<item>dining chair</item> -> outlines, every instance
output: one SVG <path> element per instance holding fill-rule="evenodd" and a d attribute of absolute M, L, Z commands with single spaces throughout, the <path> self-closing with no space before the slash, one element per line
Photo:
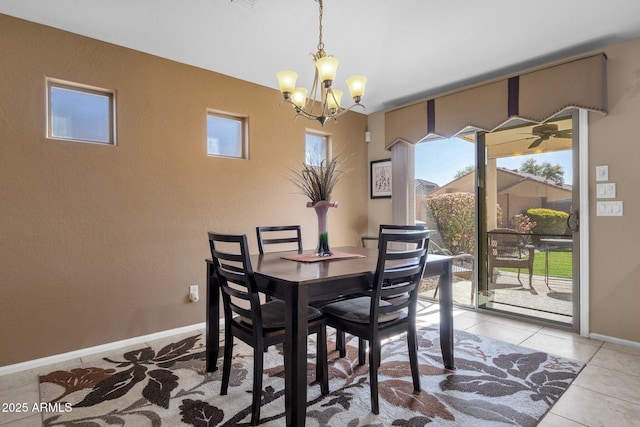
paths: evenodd
<path fill-rule="evenodd" d="M 379 234 L 384 230 L 409 231 L 416 231 L 425 230 L 425 225 L 421 224 L 411 225 L 381 224 L 379 226 Z M 366 342 L 361 337 L 358 342 L 359 365 L 364 365 L 366 361 Z M 369 247 L 373 247 L 373 241 L 377 248 L 379 241 L 379 236 L 362 236 L 361 241 L 362 247 L 365 248 L 369 245 Z M 337 337 L 338 348 L 341 357 L 345 357 L 346 353 L 346 339 L 343 334 Z M 372 243 L 366 243 L 371 241 Z"/>
<path fill-rule="evenodd" d="M 381 224 L 379 227 L 379 233 L 383 230 L 425 230 L 425 225 L 421 224 L 413 225 L 409 225 Z M 370 244 L 366 242 L 373 242 L 377 245 L 379 237 L 377 236 L 361 236 L 361 244 L 363 248 L 369 245 L 373 246 L 373 243 Z"/>
<path fill-rule="evenodd" d="M 303 251 L 301 235 L 301 227 L 298 225 L 290 226 L 257 226 L 256 229 L 257 240 L 260 254 L 265 254 L 265 246 L 270 245 L 280 245 L 279 249 L 282 249 L 282 244 L 289 244 L 289 247 L 293 247 L 293 243 L 297 244 L 297 249 L 300 254 Z M 343 358 L 346 353 L 346 340 L 344 332 L 338 330 L 336 333 L 336 347 L 339 351 Z M 320 306 L 332 301 L 322 301 L 313 305 Z M 273 297 L 266 295 L 266 301 L 271 301 Z M 265 237 L 271 235 L 276 237 L 265 238 Z"/>
<path fill-rule="evenodd" d="M 234 336 L 254 348 L 253 379 L 253 395 L 251 419 L 252 427 L 258 424 L 260 416 L 260 404 L 262 396 L 263 354 L 267 347 L 276 344 L 283 343 L 285 339 L 285 306 L 283 301 L 277 300 L 261 304 L 251 263 L 246 234 L 234 235 L 209 232 L 208 235 L 213 262 L 213 275 L 221 290 L 224 312 L 224 321 L 225 339 L 221 391 L 221 395 L 227 395 L 230 376 Z M 328 369 L 326 335 L 326 318 L 320 310 L 308 306 L 308 333 L 317 335 L 317 348 L 316 379 L 320 384 L 322 395 L 328 394 Z"/>
<path fill-rule="evenodd" d="M 328 325 L 358 337 L 369 342 L 369 367 L 372 410 L 374 414 L 379 414 L 378 389 L 378 369 L 381 363 L 381 341 L 407 332 L 408 350 L 414 389 L 420 391 L 419 369 L 417 355 L 417 338 L 416 325 L 417 303 L 421 279 L 425 268 L 428 250 L 429 232 L 416 230 L 383 230 L 379 236 L 378 260 L 372 288 L 366 295 L 344 300 L 326 305 L 323 310 L 328 319 Z"/>
<path fill-rule="evenodd" d="M 289 226 L 260 226 L 256 227 L 256 232 L 259 251 L 260 255 L 265 253 L 265 246 L 270 245 L 279 245 L 278 249 L 282 251 L 288 249 L 282 249 L 284 244 L 288 244 L 287 248 L 297 248 L 298 252 L 302 252 L 303 248 L 302 244 L 301 231 L 300 225 L 293 225 Z"/>
<path fill-rule="evenodd" d="M 425 224 L 408 225 L 386 224 L 380 224 L 379 228 L 379 232 L 382 232 L 386 230 L 405 231 L 422 231 L 426 229 Z"/>
<path fill-rule="evenodd" d="M 277 244 L 279 251 L 291 250 L 291 248 L 296 248 L 300 254 L 303 250 L 300 225 L 292 225 L 290 226 L 257 226 L 256 231 L 259 253 L 264 255 L 265 251 L 265 246 Z M 271 301 L 272 297 L 266 294 L 265 301 Z"/>

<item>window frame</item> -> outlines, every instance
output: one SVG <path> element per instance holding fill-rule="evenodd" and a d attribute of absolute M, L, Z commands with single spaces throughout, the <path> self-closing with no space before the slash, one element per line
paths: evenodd
<path fill-rule="evenodd" d="M 249 117 L 246 115 L 239 114 L 218 110 L 208 108 L 206 112 L 207 123 L 206 124 L 206 151 L 207 157 L 218 158 L 234 159 L 249 160 Z M 209 129 L 208 120 L 210 116 L 226 120 L 231 120 L 240 122 L 241 135 L 239 143 L 240 145 L 240 156 L 228 155 L 212 153 L 209 152 Z"/>
<path fill-rule="evenodd" d="M 108 146 L 117 146 L 116 129 L 116 91 L 94 86 L 54 78 L 46 77 L 45 87 L 46 105 L 46 138 L 51 140 L 76 142 Z M 53 135 L 53 125 L 52 96 L 52 88 L 58 88 L 92 95 L 103 96 L 107 98 L 109 103 L 108 132 L 109 130 L 108 142 L 83 139 L 62 137 Z"/>
<path fill-rule="evenodd" d="M 305 135 L 304 164 L 309 166 L 316 167 L 320 166 L 320 164 L 313 164 L 313 162 L 308 162 L 308 159 L 313 160 L 308 157 L 307 144 L 307 136 L 311 135 L 312 136 L 320 137 L 324 138 L 326 142 L 325 151 L 325 158 L 320 161 L 324 160 L 327 164 L 332 157 L 332 134 L 324 132 L 313 129 L 305 129 Z"/>

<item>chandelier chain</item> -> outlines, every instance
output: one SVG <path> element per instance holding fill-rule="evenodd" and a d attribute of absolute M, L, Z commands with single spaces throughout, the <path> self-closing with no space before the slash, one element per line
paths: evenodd
<path fill-rule="evenodd" d="M 322 0 L 316 0 L 319 4 L 319 42 L 317 47 L 319 52 L 324 52 L 324 45 L 322 41 L 322 29 L 323 29 L 322 25 L 323 11 L 323 5 Z"/>

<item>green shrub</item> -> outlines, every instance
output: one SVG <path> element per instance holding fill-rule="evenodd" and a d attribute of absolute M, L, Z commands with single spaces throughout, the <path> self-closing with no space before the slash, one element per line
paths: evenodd
<path fill-rule="evenodd" d="M 436 222 L 445 246 L 454 253 L 475 253 L 475 198 L 474 194 L 466 192 L 456 192 L 426 198 L 426 208 L 430 210 Z"/>
<path fill-rule="evenodd" d="M 527 210 L 527 214 L 531 220 L 537 224 L 532 230 L 533 234 L 546 235 L 565 235 L 567 230 L 566 222 L 569 215 L 566 212 L 543 208 L 531 208 Z"/>

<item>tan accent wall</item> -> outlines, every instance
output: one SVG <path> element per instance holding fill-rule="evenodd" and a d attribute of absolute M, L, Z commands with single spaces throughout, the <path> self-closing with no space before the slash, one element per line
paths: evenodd
<path fill-rule="evenodd" d="M 591 285 L 590 291 L 591 331 L 600 334 L 640 342 L 640 310 L 638 306 L 640 299 L 640 193 L 637 186 L 640 181 L 640 145 L 638 139 L 640 128 L 640 38 L 604 49 L 608 58 L 607 75 L 608 107 L 610 113 L 606 116 L 590 113 L 589 146 L 589 193 L 591 198 L 590 211 L 591 218 L 590 233 L 591 261 L 590 265 Z M 609 165 L 609 181 L 616 183 L 616 200 L 624 201 L 624 217 L 596 217 L 596 193 L 595 170 L 596 165 Z"/>
<path fill-rule="evenodd" d="M 210 257 L 206 231 L 247 233 L 253 252 L 257 252 L 255 225 L 302 224 L 305 249 L 316 247 L 317 225 L 314 211 L 305 207 L 306 200 L 288 180 L 288 168 L 298 168 L 304 159 L 304 127 L 320 127 L 302 118 L 294 123 L 291 107 L 279 104 L 279 91 L 0 14 L 0 366 L 7 365 L 205 321 L 205 258 Z M 106 146 L 45 139 L 45 80 L 45 76 L 116 90 L 118 146 Z M 340 205 L 329 214 L 331 246 L 356 245 L 367 227 L 367 147 L 363 140 L 368 117 L 350 112 L 322 130 L 332 133 L 334 153 L 344 152 L 352 170 L 339 185 L 333 197 Z M 248 115 L 250 137 L 249 160 L 212 158 L 206 155 L 206 108 Z M 199 284 L 202 297 L 198 303 L 188 303 L 188 284 Z"/>

